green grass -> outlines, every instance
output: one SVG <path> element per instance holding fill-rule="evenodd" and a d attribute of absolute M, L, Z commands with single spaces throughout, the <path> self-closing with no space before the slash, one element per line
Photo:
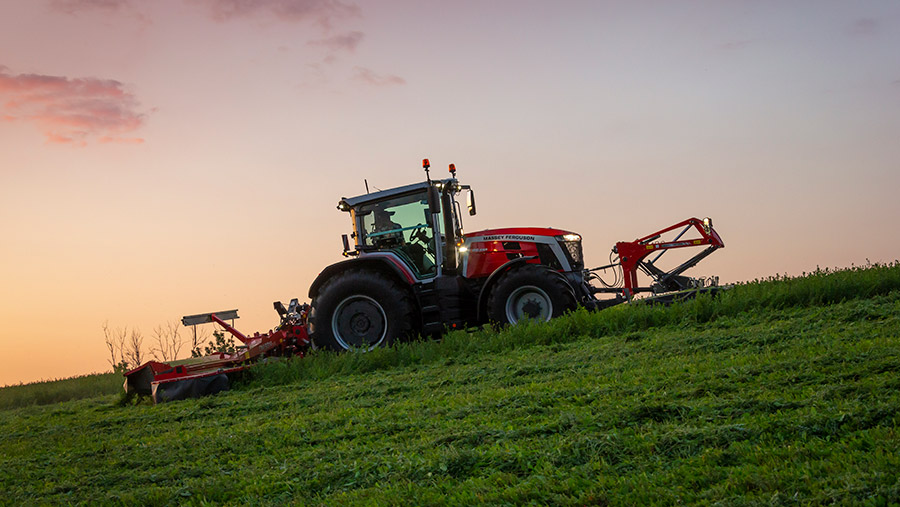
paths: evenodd
<path fill-rule="evenodd" d="M 58 380 L 52 380 L 8 386 L 0 388 L 0 410 L 35 405 L 55 404 L 61 402 L 94 397 L 99 395 L 116 394 L 122 391 L 124 379 L 121 374 L 111 373 L 99 373 Z"/>
<path fill-rule="evenodd" d="M 580 311 L 545 325 L 525 325 L 499 332 L 454 333 L 441 341 L 414 343 L 368 354 L 317 354 L 300 360 L 261 365 L 238 389 L 212 397 L 160 405 L 117 406 L 118 395 L 0 411 L 0 488 L 7 503 L 210 504 L 388 504 L 392 505 L 495 504 L 625 505 L 686 503 L 740 505 L 777 504 L 897 504 L 900 494 L 900 263 L 754 282 L 720 295 L 669 307 L 634 305 L 592 313 Z"/>

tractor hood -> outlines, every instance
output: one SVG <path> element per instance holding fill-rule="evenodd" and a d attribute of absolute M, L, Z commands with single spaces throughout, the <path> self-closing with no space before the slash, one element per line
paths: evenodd
<path fill-rule="evenodd" d="M 570 234 L 575 234 L 569 231 L 553 228 L 527 227 L 514 227 L 508 228 L 487 229 L 465 234 L 465 239 L 470 242 L 475 241 L 526 241 L 538 236 L 551 237 L 555 237 Z"/>

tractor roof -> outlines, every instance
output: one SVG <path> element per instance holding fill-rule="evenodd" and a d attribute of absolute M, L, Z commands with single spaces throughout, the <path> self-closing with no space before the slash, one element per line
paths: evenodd
<path fill-rule="evenodd" d="M 348 210 L 359 205 L 379 201 L 396 196 L 426 189 L 429 187 L 429 183 L 425 181 L 408 185 L 347 198 L 343 196 L 339 202 L 339 208 Z M 445 180 L 432 180 L 430 184 L 446 184 L 453 179 Z"/>

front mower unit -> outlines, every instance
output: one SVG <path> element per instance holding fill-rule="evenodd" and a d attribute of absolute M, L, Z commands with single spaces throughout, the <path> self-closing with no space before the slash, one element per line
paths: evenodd
<path fill-rule="evenodd" d="M 699 293 L 715 291 L 719 282 L 717 277 L 699 279 L 683 276 L 684 272 L 718 249 L 724 247 L 724 243 L 713 227 L 711 218 L 690 218 L 630 242 L 617 242 L 612 251 L 618 257 L 617 262 L 588 271 L 593 272 L 613 267 L 621 269 L 622 281 L 614 286 L 606 285 L 592 288 L 592 293 L 616 293 L 619 300 L 631 300 L 635 294 L 646 292 L 653 292 L 655 301 L 668 302 L 694 296 Z M 656 266 L 656 262 L 669 250 L 698 246 L 707 246 L 702 251 L 672 269 L 665 271 Z M 650 286 L 638 286 L 638 271 L 643 272 L 654 281 Z M 658 241 L 661 237 L 680 229 L 674 239 Z M 693 229 L 700 236 L 687 238 L 683 237 Z M 653 259 L 647 259 L 654 254 Z"/>

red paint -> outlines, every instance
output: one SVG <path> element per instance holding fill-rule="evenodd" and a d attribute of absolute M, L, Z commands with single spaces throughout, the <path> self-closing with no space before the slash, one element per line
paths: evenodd
<path fill-rule="evenodd" d="M 630 242 L 617 242 L 615 247 L 619 257 L 624 276 L 624 289 L 626 298 L 632 295 L 638 284 L 637 280 L 638 264 L 645 258 L 651 254 L 669 249 L 708 245 L 720 248 L 724 247 L 724 242 L 710 224 L 708 233 L 704 228 L 702 220 L 695 218 L 690 218 L 666 228 Z M 700 234 L 700 238 L 681 238 L 677 241 L 653 243 L 650 239 L 683 227 L 692 227 Z"/>

